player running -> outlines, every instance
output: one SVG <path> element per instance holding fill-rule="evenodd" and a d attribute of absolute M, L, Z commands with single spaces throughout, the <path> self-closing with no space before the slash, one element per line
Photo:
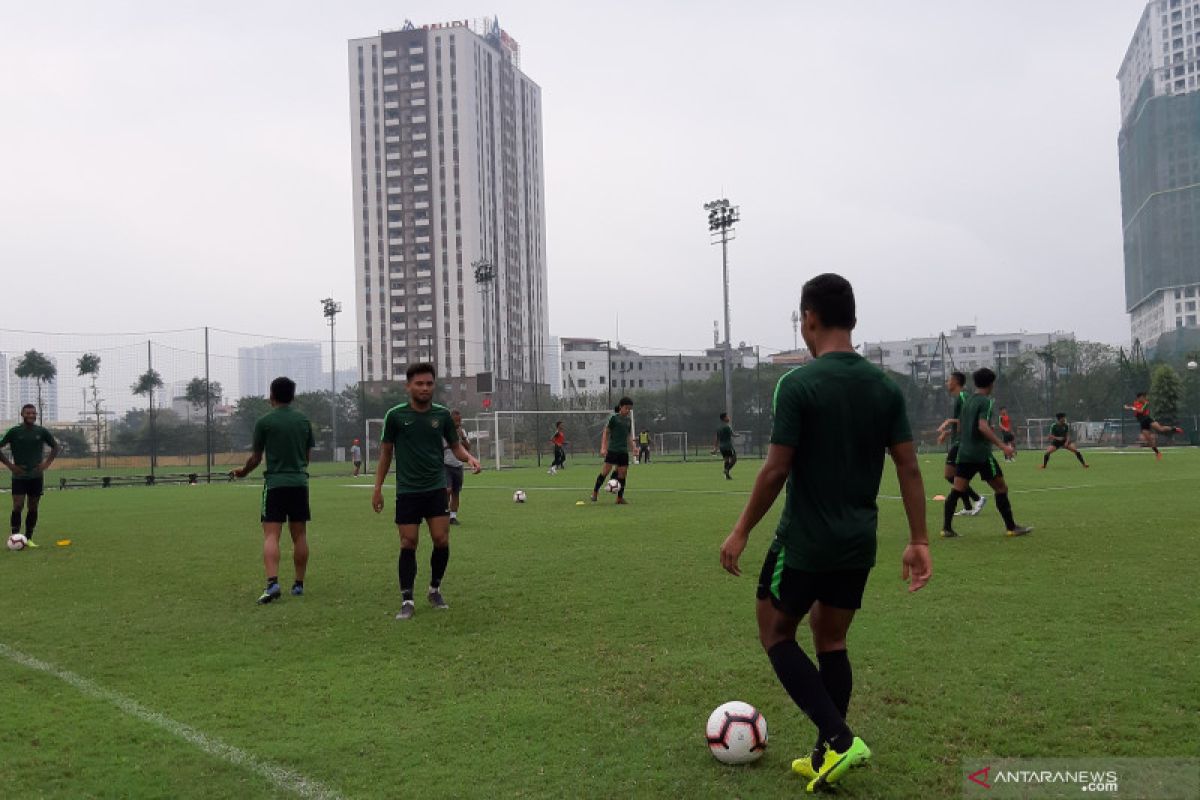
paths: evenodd
<path fill-rule="evenodd" d="M 1151 447 L 1159 461 L 1162 457 L 1162 453 L 1158 450 L 1156 433 L 1173 434 L 1183 434 L 1183 429 L 1179 427 L 1170 427 L 1159 422 L 1152 417 L 1150 413 L 1147 392 L 1137 392 L 1135 400 L 1132 405 L 1124 405 L 1125 409 L 1133 411 L 1140 428 L 1140 436 L 1144 446 Z"/>
<path fill-rule="evenodd" d="M 734 434 L 728 413 L 722 412 L 719 417 L 722 424 L 716 433 L 712 453 L 720 452 L 722 456 L 724 475 L 727 480 L 731 480 L 731 470 L 738 460 L 733 443 Z"/>
<path fill-rule="evenodd" d="M 286 521 L 293 543 L 294 579 L 290 594 L 299 596 L 303 594 L 309 551 L 306 534 L 307 522 L 311 519 L 308 485 L 308 466 L 315 443 L 310 420 L 290 407 L 295 395 L 296 384 L 287 377 L 277 377 L 270 385 L 269 399 L 273 410 L 256 421 L 253 433 L 252 453 L 243 467 L 233 470 L 233 477 L 244 478 L 262 462 L 265 453 L 266 463 L 260 518 L 263 534 L 263 556 L 267 585 L 257 602 L 264 605 L 280 598 L 282 593 L 278 583 L 278 569 L 280 558 L 280 541 L 283 525 Z"/>
<path fill-rule="evenodd" d="M 1014 449 L 1012 455 L 1005 455 L 1005 461 L 1016 461 L 1015 439 L 1016 438 L 1012 428 L 1011 420 L 1006 407 L 1000 407 L 999 424 L 1001 435 L 1002 443 L 1013 445 Z"/>
<path fill-rule="evenodd" d="M 950 442 L 945 462 L 944 478 L 952 487 L 956 472 L 957 458 L 960 442 L 959 416 L 964 403 L 970 395 L 965 389 L 966 375 L 960 371 L 952 371 L 944 386 L 954 399 L 953 416 L 944 420 L 938 428 L 938 444 L 949 438 Z M 986 503 L 986 497 L 981 496 L 968 485 L 966 494 L 963 499 L 964 507 L 960 514 L 974 516 L 980 512 Z"/>
<path fill-rule="evenodd" d="M 60 453 L 60 446 L 48 430 L 37 424 L 37 408 L 30 403 L 21 407 L 22 424 L 10 428 L 0 439 L 0 462 L 13 473 L 11 484 L 12 504 L 10 527 L 12 534 L 20 534 L 22 513 L 27 501 L 29 509 L 25 515 L 25 535 L 28 547 L 38 547 L 33 541 L 34 532 L 38 521 L 40 500 L 44 492 L 44 473 Z M 11 450 L 11 460 L 4 455 L 2 448 L 7 445 Z M 50 448 L 49 454 L 45 455 L 45 446 Z"/>
<path fill-rule="evenodd" d="M 464 462 L 457 458 L 449 445 L 445 444 L 443 450 L 443 462 L 445 467 L 448 497 L 449 525 L 459 525 L 458 513 L 464 480 Z M 462 416 L 460 411 L 454 410 L 451 414 L 458 442 L 469 452 L 470 448 L 470 443 L 462 427 Z"/>
<path fill-rule="evenodd" d="M 1061 412 L 1056 415 L 1056 423 L 1052 425 L 1047 438 L 1049 445 L 1044 452 L 1043 463 L 1038 469 L 1045 469 L 1052 454 L 1059 449 L 1066 449 L 1074 454 L 1084 468 L 1089 468 L 1081 453 L 1070 440 L 1070 427 L 1067 421 L 1066 414 Z"/>
<path fill-rule="evenodd" d="M 996 506 L 1006 525 L 1006 535 L 1011 537 L 1027 535 L 1033 528 L 1019 525 L 1014 520 L 1007 487 L 1001 470 L 992 453 L 992 445 L 999 446 L 1004 453 L 1010 455 L 1013 450 L 1012 445 L 1003 443 L 993 430 L 990 423 L 994 402 L 991 397 L 996 376 L 993 371 L 985 367 L 974 372 L 972 376 L 977 391 L 965 401 L 960 418 L 961 439 L 954 483 L 943 510 L 944 516 L 942 536 L 946 538 L 956 538 L 960 535 L 952 529 L 951 521 L 958 499 L 964 496 L 971 478 L 978 474 L 994 489 Z"/>
<path fill-rule="evenodd" d="M 877 498 L 886 450 L 894 461 L 911 539 L 902 555 L 902 573 L 913 593 L 928 583 L 932 573 L 925 519 L 924 490 L 902 393 L 891 379 L 854 351 L 850 333 L 856 324 L 853 290 L 843 277 L 825 273 L 804 284 L 800 305 L 804 340 L 815 360 L 782 376 L 775 390 L 773 426 L 766 460 L 755 481 L 751 496 L 720 550 L 721 567 L 740 576 L 738 561 L 752 532 L 786 484 L 785 508 L 760 574 L 756 610 L 760 641 L 783 688 L 817 728 L 817 743 L 811 755 L 794 760 L 791 769 L 806 779 L 809 792 L 842 781 L 852 767 L 868 762 L 872 752 L 846 723 L 853 678 L 845 641 L 875 561 L 878 519 Z M 795 636 L 804 616 L 808 615 L 817 664 L 803 651 Z"/>
<path fill-rule="evenodd" d="M 599 490 L 611 472 L 615 473 L 619 486 L 616 504 L 628 504 L 624 497 L 630 450 L 637 447 L 632 435 L 632 421 L 630 417 L 632 411 L 633 401 L 628 397 L 622 397 L 618 403 L 615 413 L 611 415 L 602 434 L 600 454 L 604 460 L 601 471 L 596 480 L 591 497 L 592 502 L 597 502 Z"/>
<path fill-rule="evenodd" d="M 382 489 L 395 453 L 396 463 L 396 490 L 395 523 L 402 543 L 397 568 L 403 604 L 396 620 L 411 620 L 415 611 L 413 592 L 417 571 L 416 552 L 421 521 L 426 521 L 433 544 L 430 562 L 431 576 L 427 598 L 434 609 L 449 608 L 439 589 L 449 560 L 449 530 L 446 477 L 442 450 L 447 444 L 458 459 L 469 465 L 474 473 L 482 471 L 478 460 L 463 447 L 450 412 L 443 406 L 432 402 L 436 377 L 435 367 L 429 363 L 416 363 L 407 368 L 405 388 L 410 400 L 392 408 L 385 416 L 372 501 L 373 510 L 379 514 L 384 508 Z"/>

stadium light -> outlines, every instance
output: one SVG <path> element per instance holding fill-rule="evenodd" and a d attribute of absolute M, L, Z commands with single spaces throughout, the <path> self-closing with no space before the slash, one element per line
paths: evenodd
<path fill-rule="evenodd" d="M 472 262 L 474 279 L 482 296 L 483 304 L 484 352 L 484 372 L 493 372 L 491 361 L 491 331 L 490 318 L 492 285 L 495 278 L 495 266 L 486 258 L 482 258 Z M 496 386 L 495 381 L 497 376 L 493 373 L 492 380 L 493 391 Z"/>
<path fill-rule="evenodd" d="M 336 315 L 342 311 L 342 304 L 330 298 L 320 300 L 323 306 L 323 315 L 328 321 L 331 333 L 331 462 L 336 460 L 337 424 L 336 357 L 336 340 L 335 333 Z"/>
<path fill-rule="evenodd" d="M 710 234 L 715 238 L 719 237 L 722 250 L 724 305 L 724 344 L 723 353 L 725 404 L 726 413 L 733 415 L 732 382 L 732 363 L 730 329 L 730 313 L 727 244 L 734 237 L 730 236 L 735 224 L 740 220 L 739 207 L 731 205 L 728 199 L 722 198 L 704 204 L 704 208 L 708 213 L 708 223 Z"/>

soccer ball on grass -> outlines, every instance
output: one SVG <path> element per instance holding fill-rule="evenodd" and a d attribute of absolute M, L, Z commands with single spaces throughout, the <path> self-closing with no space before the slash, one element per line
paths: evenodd
<path fill-rule="evenodd" d="M 739 701 L 730 701 L 716 708 L 709 717 L 706 727 L 706 737 L 711 752 L 718 761 L 727 764 L 741 764 L 753 762 L 761 757 L 767 745 L 768 736 L 766 718 L 752 705 Z"/>
<path fill-rule="evenodd" d="M 513 495 L 513 501 L 516 503 L 524 503 L 526 500 L 526 493 L 522 490 L 516 490 Z"/>
<path fill-rule="evenodd" d="M 13 533 L 7 540 L 7 546 L 10 551 L 19 551 L 25 548 L 29 540 L 23 535 L 18 533 Z"/>
<path fill-rule="evenodd" d="M 612 478 L 607 482 L 606 487 L 607 492 L 616 494 L 620 489 L 620 483 L 617 478 Z"/>

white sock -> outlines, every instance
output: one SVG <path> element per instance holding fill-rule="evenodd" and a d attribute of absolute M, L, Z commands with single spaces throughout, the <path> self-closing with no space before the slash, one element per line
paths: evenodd
<path fill-rule="evenodd" d="M 457 512 L 451 510 L 450 514 L 450 518 L 452 519 L 456 519 L 457 517 Z"/>

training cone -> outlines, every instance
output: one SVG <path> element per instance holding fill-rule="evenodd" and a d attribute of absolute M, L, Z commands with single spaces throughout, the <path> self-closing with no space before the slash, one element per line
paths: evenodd
<path fill-rule="evenodd" d="M 581 501 L 577 501 L 576 504 L 577 506 L 581 506 L 586 505 L 585 501 L 579 500 Z"/>
<path fill-rule="evenodd" d="M 939 494 L 933 496 L 932 500 L 938 502 L 942 502 L 946 499 L 944 495 Z"/>
<path fill-rule="evenodd" d="M 56 545 L 59 547 L 69 547 L 73 542 L 69 539 L 61 539 L 56 541 Z"/>

